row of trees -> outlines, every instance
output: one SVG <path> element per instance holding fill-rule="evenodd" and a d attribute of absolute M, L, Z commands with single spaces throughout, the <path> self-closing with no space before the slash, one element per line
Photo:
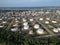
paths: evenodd
<path fill-rule="evenodd" d="M 45 45 L 43 44 L 48 45 L 56 45 L 58 43 L 59 45 L 60 41 L 60 40 L 59 36 L 58 38 L 50 38 L 42 39 L 44 38 L 38 39 L 34 38 L 28 35 L 23 34 L 16 32 L 12 32 L 8 30 L 0 29 L 0 44 L 7 45 Z"/>

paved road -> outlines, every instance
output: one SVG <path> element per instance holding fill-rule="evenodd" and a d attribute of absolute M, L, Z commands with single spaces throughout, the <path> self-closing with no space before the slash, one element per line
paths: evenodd
<path fill-rule="evenodd" d="M 41 26 L 42 24 L 42 26 L 50 35 L 54 35 L 55 34 L 51 31 L 43 24 L 36 18 L 35 19 Z"/>

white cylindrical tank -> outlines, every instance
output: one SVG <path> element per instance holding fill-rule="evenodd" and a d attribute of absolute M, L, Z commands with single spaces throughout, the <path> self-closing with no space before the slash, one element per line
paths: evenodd
<path fill-rule="evenodd" d="M 17 31 L 19 29 L 17 28 L 12 28 L 11 31 Z"/>
<path fill-rule="evenodd" d="M 43 29 L 39 29 L 35 32 L 37 32 L 37 34 L 44 34 L 44 30 Z"/>
<path fill-rule="evenodd" d="M 1 26 L 0 24 L 0 28 L 3 28 L 5 26 Z"/>
<path fill-rule="evenodd" d="M 26 22 L 27 21 L 24 17 L 23 20 L 23 22 Z"/>
<path fill-rule="evenodd" d="M 32 19 L 29 20 L 32 21 L 33 21 L 33 17 Z"/>
<path fill-rule="evenodd" d="M 50 18 L 46 18 L 46 20 L 50 20 Z"/>
<path fill-rule="evenodd" d="M 40 21 L 44 20 L 42 19 L 44 18 L 39 18 Z"/>
<path fill-rule="evenodd" d="M 55 28 L 54 27 L 53 32 L 57 32 L 55 33 L 59 32 L 57 28 Z"/>
<path fill-rule="evenodd" d="M 57 21 L 52 21 L 52 23 L 57 23 Z"/>
<path fill-rule="evenodd" d="M 29 24 L 27 23 L 29 22 L 24 22 L 23 24 L 24 26 Z"/>
<path fill-rule="evenodd" d="M 45 21 L 45 24 L 49 24 L 49 21 Z"/>
<path fill-rule="evenodd" d="M 26 31 L 27 30 L 29 29 L 29 25 L 27 25 L 23 27 Z"/>
<path fill-rule="evenodd" d="M 1 22 L 4 23 L 8 23 L 5 21 Z"/>
<path fill-rule="evenodd" d="M 60 31 L 60 30 L 59 26 L 57 29 Z"/>
<path fill-rule="evenodd" d="M 34 27 L 36 29 L 37 29 L 41 26 L 39 24 L 35 24 Z"/>

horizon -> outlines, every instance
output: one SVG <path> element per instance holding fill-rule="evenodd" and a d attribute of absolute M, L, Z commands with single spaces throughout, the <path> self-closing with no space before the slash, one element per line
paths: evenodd
<path fill-rule="evenodd" d="M 40 8 L 43 7 L 43 8 L 48 7 L 60 7 L 60 6 L 39 6 Z M 19 8 L 23 8 L 25 7 L 21 7 Z M 0 8 L 2 8 L 1 6 Z M 29 8 L 28 6 L 27 8 Z M 32 5 L 32 7 L 33 7 L 33 6 Z M 35 7 L 36 7 L 36 6 L 35 5 Z"/>
<path fill-rule="evenodd" d="M 38 7 L 51 6 L 60 6 L 60 0 L 0 0 L 0 7 Z"/>

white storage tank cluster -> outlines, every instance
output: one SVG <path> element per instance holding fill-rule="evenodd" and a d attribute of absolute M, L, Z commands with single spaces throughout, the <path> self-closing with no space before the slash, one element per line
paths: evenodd
<path fill-rule="evenodd" d="M 40 25 L 39 24 L 35 24 L 34 27 L 36 30 L 37 28 L 36 33 L 39 34 L 44 34 L 44 30 L 40 28 Z"/>
<path fill-rule="evenodd" d="M 28 30 L 29 28 L 28 22 L 26 21 L 24 21 L 23 24 L 23 28 L 24 30 Z"/>
<path fill-rule="evenodd" d="M 17 22 L 16 24 L 11 25 L 14 27 L 10 29 L 12 30 L 10 31 L 18 31 L 19 30 L 17 26 L 18 26 Z"/>
<path fill-rule="evenodd" d="M 15 28 L 11 28 L 11 31 L 18 31 L 19 30 L 17 26 L 18 26 L 18 22 L 19 22 L 17 18 L 15 18 L 15 24 L 11 25 Z"/>
<path fill-rule="evenodd" d="M 15 18 L 15 22 L 18 23 L 19 22 L 17 18 Z"/>

